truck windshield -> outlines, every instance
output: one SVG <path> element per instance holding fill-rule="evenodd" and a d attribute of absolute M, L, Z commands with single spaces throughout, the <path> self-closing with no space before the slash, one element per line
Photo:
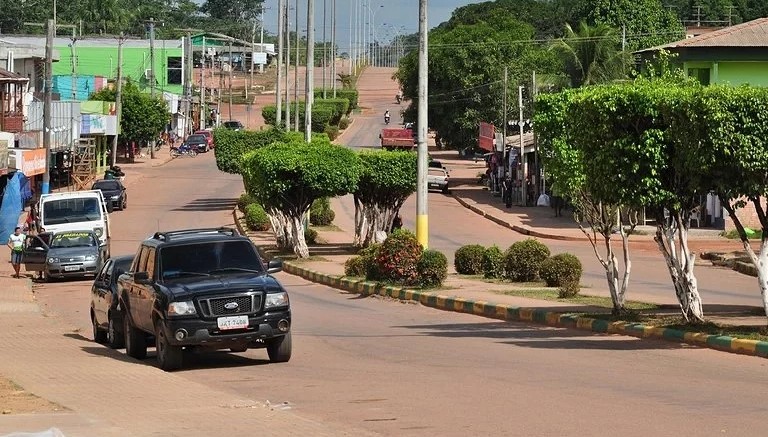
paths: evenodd
<path fill-rule="evenodd" d="M 165 279 L 216 274 L 259 273 L 263 272 L 262 264 L 258 255 L 251 244 L 246 241 L 215 241 L 163 247 L 160 252 L 160 263 L 161 277 Z"/>
<path fill-rule="evenodd" d="M 89 221 L 96 221 L 102 219 L 98 198 L 94 197 L 89 197 L 85 198 L 76 198 L 53 200 L 48 200 L 43 203 L 43 212 L 42 217 L 45 225 L 51 225 Z"/>

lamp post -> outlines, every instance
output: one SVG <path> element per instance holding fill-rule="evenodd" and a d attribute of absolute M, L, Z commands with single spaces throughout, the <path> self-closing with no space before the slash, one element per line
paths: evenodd
<path fill-rule="evenodd" d="M 376 64 L 375 63 L 375 55 L 374 51 L 376 42 L 375 17 L 380 8 L 384 8 L 383 4 L 376 8 L 371 9 L 370 1 L 367 5 L 370 17 L 369 28 L 369 45 L 371 45 L 371 49 L 369 52 L 368 62 L 372 65 Z"/>

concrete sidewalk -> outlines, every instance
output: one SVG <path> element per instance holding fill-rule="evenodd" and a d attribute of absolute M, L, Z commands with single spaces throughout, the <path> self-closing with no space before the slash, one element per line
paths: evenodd
<path fill-rule="evenodd" d="M 151 357 L 143 361 L 128 358 L 123 351 L 116 351 L 93 342 L 89 333 L 77 332 L 41 312 L 35 301 L 30 278 L 16 279 L 10 277 L 7 251 L 2 251 L 0 274 L 0 374 L 21 386 L 28 392 L 62 406 L 64 411 L 44 414 L 0 414 L 0 435 L 16 432 L 39 432 L 52 427 L 58 428 L 68 437 L 155 436 L 201 436 L 218 435 L 225 431 L 239 435 L 280 436 L 321 436 L 372 435 L 366 431 L 340 429 L 298 416 L 282 405 L 270 406 L 263 400 L 247 399 L 213 388 L 215 382 L 195 383 L 186 378 L 159 370 Z M 269 366 L 254 367 L 254 373 L 265 372 L 266 379 Z"/>

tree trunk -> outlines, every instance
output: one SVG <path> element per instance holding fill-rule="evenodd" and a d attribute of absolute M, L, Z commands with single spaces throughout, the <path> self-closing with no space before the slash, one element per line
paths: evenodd
<path fill-rule="evenodd" d="M 755 265 L 757 269 L 758 281 L 764 308 L 765 314 L 768 315 L 768 247 L 764 238 L 761 246 L 760 251 L 757 257 L 757 262 Z"/>
<path fill-rule="evenodd" d="M 693 271 L 695 259 L 695 255 L 690 252 L 687 241 L 689 224 L 689 217 L 682 217 L 681 211 L 673 211 L 669 222 L 665 219 L 657 217 L 657 230 L 654 238 L 665 260 L 683 316 L 687 322 L 703 322 L 704 318 L 702 301 L 698 290 L 697 281 Z M 679 248 L 675 238 L 676 233 L 678 234 Z"/>
<path fill-rule="evenodd" d="M 365 245 L 364 231 L 367 225 L 367 222 L 365 212 L 365 207 L 358 197 L 359 196 L 354 196 L 355 214 L 355 234 L 353 242 L 353 245 L 357 247 L 364 247 Z"/>
<path fill-rule="evenodd" d="M 304 230 L 304 215 L 297 217 L 289 217 L 290 235 L 290 242 L 294 252 L 298 258 L 309 258 L 309 250 L 305 239 Z"/>
<path fill-rule="evenodd" d="M 280 251 L 285 250 L 291 247 L 290 240 L 291 242 L 290 229 L 287 217 L 280 211 L 275 209 L 269 209 L 268 215 L 276 241 L 277 246 Z"/>

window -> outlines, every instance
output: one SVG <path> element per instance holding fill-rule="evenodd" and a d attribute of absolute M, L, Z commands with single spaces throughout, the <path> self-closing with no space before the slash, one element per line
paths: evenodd
<path fill-rule="evenodd" d="M 710 68 L 688 68 L 688 76 L 694 78 L 699 81 L 703 85 L 710 85 Z"/>
<path fill-rule="evenodd" d="M 167 72 L 168 84 L 182 84 L 182 57 L 167 57 Z"/>
<path fill-rule="evenodd" d="M 177 278 L 186 275 L 206 275 L 213 271 L 225 269 L 230 271 L 222 272 L 235 274 L 244 270 L 262 272 L 262 267 L 260 259 L 250 242 L 244 241 L 235 241 L 225 242 L 210 242 L 163 247 L 159 256 L 163 279 Z"/>
<path fill-rule="evenodd" d="M 95 280 L 100 281 L 109 282 L 110 278 L 110 274 L 111 266 L 113 262 L 112 260 L 108 260 L 102 267 Z"/>
<path fill-rule="evenodd" d="M 133 270 L 135 272 L 145 272 L 146 270 L 147 259 L 149 252 L 149 247 L 145 246 L 142 246 L 138 255 L 136 258 L 135 266 Z"/>
<path fill-rule="evenodd" d="M 149 248 L 146 263 L 146 270 L 148 274 L 149 278 L 154 278 L 155 266 L 155 262 L 156 248 Z"/>

